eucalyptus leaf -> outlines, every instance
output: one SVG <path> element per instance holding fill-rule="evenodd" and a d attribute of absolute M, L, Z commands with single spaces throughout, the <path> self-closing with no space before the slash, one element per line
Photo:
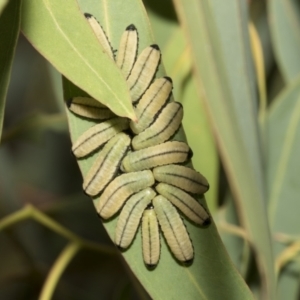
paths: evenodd
<path fill-rule="evenodd" d="M 185 220 L 185 222 L 195 248 L 195 258 L 192 266 L 184 266 L 176 262 L 169 251 L 163 238 L 161 240 L 162 245 L 160 262 L 153 271 L 148 270 L 143 263 L 140 230 L 137 234 L 132 246 L 122 254 L 132 270 L 144 287 L 154 299 L 253 299 L 251 294 L 245 283 L 232 264 L 222 244 L 214 223 L 207 229 L 199 228 Z M 147 16 L 141 1 L 137 0 L 125 1 L 81 1 L 80 3 L 83 11 L 93 14 L 100 21 L 112 44 L 113 48 L 117 47 L 121 35 L 126 27 L 132 23 L 137 27 L 139 34 L 139 53 L 147 46 L 154 43 Z M 68 113 L 71 136 L 73 141 L 93 124 Z M 84 160 L 80 160 L 79 164 L 84 177 L 95 158 L 95 155 Z M 109 235 L 113 240 L 117 218 L 103 223 Z M 162 67 L 160 67 L 157 76 L 165 75 Z M 69 84 L 65 81 L 65 91 Z M 203 197 L 200 201 L 205 205 Z M 95 207 L 98 199 L 95 199 Z"/>
<path fill-rule="evenodd" d="M 21 0 L 11 0 L 4 10 L 0 17 L 0 35 L 1 39 L 0 46 L 0 139 L 1 137 L 4 115 L 5 104 L 11 73 L 12 64 L 14 56 L 16 46 L 19 34 L 20 26 L 20 18 Z"/>
<path fill-rule="evenodd" d="M 68 0 L 64 1 L 56 0 L 42 0 L 40 1 L 24 1 L 22 13 L 22 31 L 35 48 L 61 73 L 73 83 L 94 98 L 107 106 L 118 115 L 125 116 L 134 119 L 135 117 L 132 106 L 127 85 L 120 71 L 104 51 L 91 28 L 79 8 L 75 0 Z"/>
<path fill-rule="evenodd" d="M 275 54 L 280 70 L 282 73 L 286 82 L 290 82 L 300 74 L 300 62 L 299 58 L 300 46 L 300 17 L 299 2 L 290 0 L 283 1 L 279 0 L 271 0 L 266 3 L 268 3 L 269 25 Z"/>
<path fill-rule="evenodd" d="M 268 160 L 267 164 L 268 168 L 268 172 L 269 216 L 271 229 L 274 236 L 282 233 L 291 237 L 298 237 L 300 224 L 299 217 L 300 204 L 299 199 L 300 190 L 299 183 L 299 175 L 300 163 L 299 159 L 300 147 L 300 76 L 296 80 L 287 86 L 274 100 L 273 104 L 270 108 L 267 120 L 268 145 L 269 145 L 267 154 Z M 299 285 L 300 267 L 299 262 L 293 262 L 281 269 L 278 285 L 280 300 L 285 298 L 292 299 L 297 298 L 299 291 Z M 274 241 L 274 249 L 277 259 L 283 250 L 285 250 L 286 245 Z M 295 253 L 295 259 L 298 253 Z"/>
<path fill-rule="evenodd" d="M 255 252 L 261 277 L 263 297 L 274 299 L 276 288 L 271 241 L 268 225 L 265 203 L 265 196 L 262 149 L 257 121 L 257 101 L 254 88 L 255 77 L 252 69 L 247 20 L 247 1 L 239 0 L 227 2 L 218 0 L 208 1 L 190 1 L 174 0 L 178 15 L 189 41 L 191 48 L 198 88 L 204 95 L 205 104 L 209 112 L 210 121 L 213 127 L 223 164 L 238 208 L 240 222 L 244 225 Z"/>

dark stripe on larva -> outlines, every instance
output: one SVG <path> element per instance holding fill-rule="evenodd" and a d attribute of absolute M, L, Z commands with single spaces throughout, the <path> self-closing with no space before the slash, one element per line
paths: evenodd
<path fill-rule="evenodd" d="M 140 179 L 136 179 L 138 180 L 134 180 L 127 182 L 124 184 L 120 186 L 115 190 L 114 191 L 110 196 L 111 197 L 108 197 L 106 202 L 103 204 L 102 209 L 98 212 L 101 216 L 101 212 L 105 207 L 107 203 L 108 203 L 115 193 L 116 193 L 122 188 L 125 186 L 130 184 L 134 182 L 136 182 Z"/>
<path fill-rule="evenodd" d="M 119 244 L 122 244 L 122 241 L 123 237 L 128 225 L 129 225 L 128 221 L 130 218 L 131 213 L 133 212 L 135 208 L 139 203 L 141 201 L 146 197 L 146 195 L 144 196 L 137 202 L 135 204 L 130 211 L 130 212 L 127 217 L 126 219 L 125 226 L 123 228 L 122 233 L 121 235 Z"/>
<path fill-rule="evenodd" d="M 95 133 L 84 140 L 83 140 L 81 144 L 80 144 L 75 148 L 74 147 L 73 152 L 77 150 L 75 149 L 78 149 L 78 148 L 89 140 L 98 135 L 112 128 L 110 127 L 106 127 L 108 128 L 105 128 L 102 130 Z"/>
<path fill-rule="evenodd" d="M 194 210 L 193 209 L 192 207 L 187 204 L 187 202 L 182 201 L 181 198 L 180 198 L 175 194 L 170 191 L 167 191 L 183 204 L 186 206 L 199 217 L 200 217 L 200 219 L 204 221 L 207 219 L 204 219 L 201 215 L 197 214 L 198 213 Z"/>
<path fill-rule="evenodd" d="M 135 82 L 134 83 L 130 88 L 131 91 L 136 85 L 139 80 L 139 79 L 141 75 L 141 74 L 148 63 L 149 58 L 152 53 L 154 50 L 154 48 L 152 48 L 147 57 L 137 77 Z"/>
<path fill-rule="evenodd" d="M 163 126 L 159 132 L 155 132 L 151 137 L 150 135 L 147 139 L 143 140 L 146 141 L 158 136 L 159 135 L 167 129 L 174 120 L 175 119 L 177 115 L 180 111 L 182 107 L 180 106 L 178 106 L 178 108 L 172 119 L 170 119 L 168 123 L 166 123 L 164 127 Z M 180 124 L 179 125 L 180 127 Z"/>
<path fill-rule="evenodd" d="M 147 109 L 152 103 L 156 98 L 157 96 L 163 88 L 164 86 L 167 82 L 168 81 L 164 81 L 163 83 L 157 91 L 155 95 L 153 96 L 149 102 L 144 108 L 141 112 L 140 114 L 140 118 L 142 118 L 144 114 Z M 169 77 L 165 77 L 166 79 Z"/>
<path fill-rule="evenodd" d="M 126 54 L 126 52 L 128 44 L 129 33 L 128 30 L 126 30 L 127 34 L 125 46 L 124 53 L 125 54 Z M 122 69 L 124 64 L 125 59 L 125 55 L 124 55 L 122 61 L 120 68 Z M 130 75 L 130 72 L 129 73 Z"/>
<path fill-rule="evenodd" d="M 151 236 L 152 238 L 151 233 L 150 222 L 150 218 L 148 218 L 148 228 L 149 244 L 149 249 L 150 261 L 150 265 L 152 265 L 152 249 L 151 245 L 152 247 L 151 240 Z"/>
<path fill-rule="evenodd" d="M 182 175 L 177 174 L 173 173 L 164 173 L 162 174 L 169 175 L 176 177 L 182 178 L 192 182 L 196 184 L 198 184 L 207 188 L 210 186 L 206 185 L 205 185 L 196 180 L 193 179 L 193 178 Z"/>
<path fill-rule="evenodd" d="M 162 152 L 152 155 L 150 155 L 139 160 L 134 161 L 136 162 L 140 162 L 148 159 L 151 158 L 167 154 L 182 153 L 187 153 L 187 151 L 165 151 L 167 152 Z"/>
<path fill-rule="evenodd" d="M 176 235 L 171 222 L 170 223 L 170 219 L 169 219 L 167 214 L 163 207 L 162 208 L 163 212 L 165 216 L 172 231 L 174 237 L 175 237 L 177 244 L 179 247 L 182 254 L 186 261 L 188 260 L 184 254 L 184 251 L 183 251 L 180 243 L 177 238 L 177 235 Z M 184 226 L 183 223 L 182 226 Z"/>
<path fill-rule="evenodd" d="M 104 157 L 101 164 L 100 165 L 97 169 L 93 176 L 87 185 L 85 189 L 86 190 L 87 190 L 94 180 L 97 175 L 98 175 L 99 169 L 100 171 L 103 165 L 106 161 L 107 157 L 110 155 L 114 148 L 118 146 L 118 143 L 116 143 L 107 153 Z M 118 170 L 118 166 L 119 166 L 123 158 L 124 157 L 121 157 L 115 168 L 114 172 L 112 172 L 111 177 L 112 178 L 113 178 Z M 124 156 L 126 153 L 126 149 L 124 152 Z M 128 150 L 128 147 L 127 148 Z"/>

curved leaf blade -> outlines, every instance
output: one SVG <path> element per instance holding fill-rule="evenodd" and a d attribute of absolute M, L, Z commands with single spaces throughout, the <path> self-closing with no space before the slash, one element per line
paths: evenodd
<path fill-rule="evenodd" d="M 144 266 L 142 257 L 141 236 L 140 230 L 137 234 L 132 246 L 127 251 L 123 252 L 124 257 L 135 274 L 145 288 L 154 299 L 215 299 L 219 297 L 223 298 L 238 299 L 252 299 L 251 293 L 243 280 L 234 267 L 227 254 L 222 244 L 216 229 L 213 223 L 208 229 L 202 229 L 193 225 L 187 221 L 185 221 L 187 227 L 194 244 L 195 250 L 195 259 L 192 265 L 188 267 L 183 266 L 177 263 L 170 253 L 164 239 L 160 239 L 162 243 L 161 258 L 156 270 L 150 271 Z M 95 2 L 81 0 L 83 10 L 88 12 L 94 14 L 104 27 L 111 41 L 113 46 L 118 45 L 120 37 L 126 27 L 132 23 L 138 28 L 139 34 L 139 51 L 153 42 L 152 34 L 144 8 L 140 0 L 122 1 L 105 1 L 94 3 Z M 89 122 L 78 119 L 73 114 L 68 114 L 72 140 L 74 140 L 83 132 L 92 125 Z M 79 161 L 79 163 L 83 176 L 88 171 L 95 157 L 95 156 Z M 116 223 L 117 219 L 115 218 L 108 222 L 103 223 L 113 241 Z M 163 67 L 159 68 L 158 76 L 164 75 Z M 116 18 L 116 12 L 121 12 L 123 13 Z M 181 284 L 174 285 L 174 281 Z M 94 203 L 97 205 L 97 198 Z M 204 199 L 199 200 L 204 203 Z M 216 289 L 217 284 L 220 288 Z"/>
<path fill-rule="evenodd" d="M 0 48 L 0 137 L 1 139 L 2 130 L 4 115 L 4 111 L 7 91 L 10 79 L 11 73 L 12 63 L 14 55 L 19 33 L 20 27 L 20 20 L 21 0 L 11 0 L 7 5 L 4 10 L 0 17 L 0 35 L 1 39 Z"/>
<path fill-rule="evenodd" d="M 300 72 L 300 62 L 299 58 L 300 46 L 300 23 L 299 6 L 296 1 L 286 0 L 287 1 L 275 0 L 270 0 L 268 3 L 268 7 L 270 30 L 276 57 L 281 71 L 286 81 L 290 82 L 298 76 Z"/>
<path fill-rule="evenodd" d="M 132 119 L 135 118 L 129 94 L 128 88 L 122 74 L 101 47 L 95 35 L 80 11 L 76 1 L 72 0 L 61 1 L 57 0 L 42 0 L 40 1 L 24 1 L 22 13 L 22 30 L 27 38 L 38 51 L 48 60 L 52 63 L 54 67 L 73 83 L 91 96 L 107 106 L 118 115 L 122 116 L 126 116 Z"/>
<path fill-rule="evenodd" d="M 254 89 L 254 78 L 251 65 L 246 8 L 246 1 L 235 0 L 231 2 L 215 0 L 211 1 L 190 1 L 174 0 L 179 17 L 186 31 L 192 51 L 192 56 L 195 63 L 195 73 L 197 80 L 197 86 L 204 88 L 206 106 L 209 110 L 210 120 L 213 127 L 222 159 L 238 209 L 240 220 L 246 230 L 255 252 L 262 281 L 264 297 L 274 299 L 276 288 L 271 241 L 268 225 L 266 209 L 264 202 L 266 192 L 263 184 L 264 178 L 262 163 L 262 155 L 256 111 L 257 111 Z"/>

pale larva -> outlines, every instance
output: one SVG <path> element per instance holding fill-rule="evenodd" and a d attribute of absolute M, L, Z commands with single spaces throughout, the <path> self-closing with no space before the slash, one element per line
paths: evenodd
<path fill-rule="evenodd" d="M 169 164 L 169 165 L 158 167 L 153 169 L 154 176 L 157 181 L 167 183 L 178 187 L 188 192 L 195 194 L 203 194 L 209 189 L 209 185 L 205 177 L 201 174 L 190 168 L 181 165 Z"/>
<path fill-rule="evenodd" d="M 177 211 L 173 205 L 165 198 L 160 195 L 154 198 L 152 202 L 161 228 L 171 251 L 178 260 L 185 263 L 190 263 L 193 259 L 194 254 L 193 247 L 185 226 Z"/>
<path fill-rule="evenodd" d="M 107 219 L 111 217 L 116 213 L 117 213 L 129 197 L 135 193 L 139 192 L 141 190 L 151 186 L 154 184 L 154 178 L 152 173 L 149 169 L 145 171 L 128 173 L 127 174 L 123 174 L 115 178 L 106 188 L 100 197 L 97 206 L 97 210 L 102 218 Z"/>
<path fill-rule="evenodd" d="M 154 268 L 157 264 L 159 260 L 160 252 L 160 237 L 157 217 L 155 212 L 152 206 L 144 211 L 142 219 L 142 239 L 143 255 L 144 263 L 150 268 Z"/>
<path fill-rule="evenodd" d="M 146 188 L 130 197 L 126 202 L 119 216 L 115 232 L 115 244 L 119 247 L 124 249 L 128 247 L 131 243 L 134 237 L 140 222 L 143 212 L 150 203 L 152 199 L 157 195 L 154 190 L 150 188 Z"/>

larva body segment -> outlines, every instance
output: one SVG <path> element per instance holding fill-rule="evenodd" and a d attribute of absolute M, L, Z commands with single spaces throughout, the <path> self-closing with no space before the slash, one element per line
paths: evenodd
<path fill-rule="evenodd" d="M 154 145 L 160 144 L 168 140 L 172 136 L 174 135 L 181 125 L 182 120 L 183 116 L 183 112 L 182 105 L 177 102 L 170 102 L 161 112 L 158 116 L 154 123 L 147 128 L 142 132 L 135 136 L 132 141 L 132 145 L 133 149 L 137 150 L 146 148 L 150 147 Z"/>
<path fill-rule="evenodd" d="M 83 188 L 87 194 L 91 196 L 95 196 L 99 194 L 103 189 L 113 178 L 117 172 L 119 168 L 120 163 L 126 152 L 130 144 L 130 137 L 124 133 L 119 133 L 109 141 L 107 143 L 103 148 L 94 162 L 91 168 L 84 178 Z"/>
<path fill-rule="evenodd" d="M 136 134 L 138 134 L 144 130 L 150 125 L 151 125 L 159 113 L 162 108 L 166 103 L 171 93 L 172 89 L 172 82 L 171 78 L 167 77 L 162 77 L 164 78 L 159 78 L 154 81 L 146 91 L 138 103 L 135 109 L 138 121 L 137 122 L 131 121 L 130 124 L 131 130 Z"/>
<path fill-rule="evenodd" d="M 206 179 L 203 175 L 196 171 L 190 168 L 181 165 L 169 164 L 169 165 L 158 167 L 153 169 L 153 173 L 156 180 L 160 182 L 166 183 L 177 187 L 190 193 L 197 194 L 203 194 L 209 189 L 209 185 Z"/>
<path fill-rule="evenodd" d="M 116 213 L 117 213 L 129 197 L 133 194 L 153 185 L 154 183 L 154 178 L 152 173 L 149 169 L 145 171 L 128 173 L 129 174 L 123 174 L 114 179 L 105 189 L 99 199 L 97 206 L 97 210 L 102 218 L 107 219 L 111 217 Z"/>
<path fill-rule="evenodd" d="M 206 226 L 210 224 L 210 216 L 200 203 L 195 199 L 187 193 L 180 189 L 174 186 L 169 185 L 164 183 L 159 183 L 155 188 L 158 193 L 163 196 L 179 209 L 179 210 L 191 220 L 197 224 Z"/>
<path fill-rule="evenodd" d="M 157 264 L 159 260 L 160 254 L 160 237 L 157 217 L 153 207 L 145 210 L 143 214 L 142 221 L 142 239 L 143 255 L 144 263 L 150 268 L 154 268 Z"/>
<path fill-rule="evenodd" d="M 116 116 L 111 110 L 96 100 L 92 98 L 88 97 L 75 97 L 71 99 L 70 99 L 67 104 L 70 111 L 71 111 L 75 114 L 85 118 L 97 120 L 105 120 Z"/>
<path fill-rule="evenodd" d="M 104 31 L 102 27 L 96 19 L 95 17 L 90 14 L 86 13 L 85 12 L 85 16 L 88 22 L 92 28 L 97 38 L 107 54 L 108 54 L 110 58 L 114 60 L 114 55 L 112 47 L 110 44 L 109 40 Z"/>
<path fill-rule="evenodd" d="M 131 172 L 149 169 L 153 168 L 157 166 L 165 165 L 175 163 L 181 163 L 187 160 L 190 153 L 190 149 L 186 143 L 175 141 L 169 141 L 169 142 L 132 152 L 125 156 L 122 162 L 121 169 L 126 172 Z"/>
<path fill-rule="evenodd" d="M 139 100 L 149 86 L 155 74 L 159 64 L 161 55 L 158 45 L 151 45 L 143 50 L 141 54 L 138 57 L 127 80 L 127 84 L 128 84 L 131 96 L 132 102 L 135 103 Z"/>
<path fill-rule="evenodd" d="M 95 125 L 86 131 L 77 139 L 73 145 L 72 150 L 74 154 L 77 158 L 83 157 L 89 154 L 101 146 L 112 138 L 117 134 L 122 131 L 128 128 L 130 122 L 125 118 L 113 118 L 100 123 Z"/>
<path fill-rule="evenodd" d="M 135 235 L 141 219 L 143 212 L 150 203 L 152 199 L 157 195 L 154 190 L 150 188 L 146 188 L 130 197 L 126 202 L 119 216 L 115 233 L 115 244 L 119 247 L 123 249 L 127 248 L 131 243 Z"/>
<path fill-rule="evenodd" d="M 173 205 L 165 198 L 160 195 L 154 198 L 152 202 L 161 228 L 165 237 L 166 241 L 175 257 L 180 261 L 186 263 L 191 262 L 194 256 L 193 246 L 190 239 L 185 226 L 177 211 Z"/>
<path fill-rule="evenodd" d="M 116 63 L 117 65 L 121 70 L 125 78 L 127 79 L 131 71 L 136 60 L 137 53 L 138 47 L 138 35 L 136 27 L 132 24 L 126 28 L 126 29 L 121 38 L 121 39 L 116 59 Z"/>

